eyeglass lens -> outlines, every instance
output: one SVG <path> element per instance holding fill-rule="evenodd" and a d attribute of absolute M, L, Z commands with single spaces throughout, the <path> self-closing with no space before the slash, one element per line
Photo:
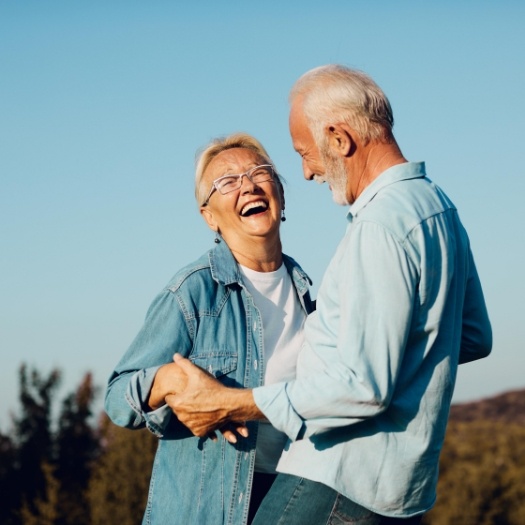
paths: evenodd
<path fill-rule="evenodd" d="M 221 194 L 226 194 L 232 191 L 234 191 L 240 188 L 242 184 L 242 177 L 245 176 L 249 178 L 253 184 L 257 184 L 273 179 L 273 171 L 271 165 L 261 165 L 253 168 L 245 173 L 237 175 L 226 175 L 216 180 L 214 184 L 215 186 Z"/>

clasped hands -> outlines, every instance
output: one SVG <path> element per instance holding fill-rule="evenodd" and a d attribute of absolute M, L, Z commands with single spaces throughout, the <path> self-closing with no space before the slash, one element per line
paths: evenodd
<path fill-rule="evenodd" d="M 248 430 L 244 423 L 247 418 L 242 416 L 250 415 L 250 411 L 242 408 L 246 403 L 253 405 L 253 397 L 250 390 L 228 388 L 223 385 L 207 372 L 192 363 L 178 354 L 174 354 L 174 362 L 162 366 L 157 373 L 150 394 L 148 402 L 151 409 L 159 408 L 162 404 L 167 404 L 182 423 L 196 436 L 217 439 L 216 430 L 220 431 L 230 443 L 236 443 L 239 436 L 248 438 Z M 256 410 L 252 418 L 258 418 Z"/>

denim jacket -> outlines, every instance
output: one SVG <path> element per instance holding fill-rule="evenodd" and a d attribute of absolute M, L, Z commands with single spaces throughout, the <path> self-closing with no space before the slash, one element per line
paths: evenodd
<path fill-rule="evenodd" d="M 263 329 L 260 314 L 243 284 L 237 264 L 226 244 L 222 242 L 195 262 L 180 270 L 153 302 L 147 313 L 144 325 L 110 377 L 105 400 L 105 410 L 115 424 L 132 429 L 146 427 L 160 438 L 152 472 L 148 499 L 143 524 L 218 525 L 222 524 L 239 525 L 246 523 L 254 469 L 257 422 L 248 422 L 249 437 L 232 446 L 221 435 L 217 442 L 193 436 L 176 418 L 167 405 L 148 412 L 147 400 L 156 372 L 161 365 L 171 362 L 174 353 L 178 352 L 209 372 L 227 386 L 251 388 L 262 385 L 264 376 Z M 309 292 L 309 278 L 291 257 L 282 256 L 305 312 L 310 313 L 314 307 Z"/>

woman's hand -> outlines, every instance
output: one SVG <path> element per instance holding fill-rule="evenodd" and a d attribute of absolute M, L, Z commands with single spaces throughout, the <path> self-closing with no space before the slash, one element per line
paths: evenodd
<path fill-rule="evenodd" d="M 176 363 L 170 363 L 160 367 L 155 377 L 148 400 L 148 405 L 153 411 L 166 403 L 165 398 L 170 395 L 175 395 L 181 392 L 186 388 L 187 378 L 182 368 L 176 365 Z"/>
<path fill-rule="evenodd" d="M 255 405 L 251 390 L 232 388 L 226 387 L 209 374 L 178 354 L 174 356 L 176 366 L 180 367 L 186 379 L 186 387 L 184 391 L 176 394 L 166 396 L 166 401 L 181 422 L 189 428 L 195 436 L 214 438 L 216 430 L 220 430 L 228 441 L 235 443 L 238 435 L 247 437 L 248 432 L 242 421 L 264 418 L 264 416 Z"/>

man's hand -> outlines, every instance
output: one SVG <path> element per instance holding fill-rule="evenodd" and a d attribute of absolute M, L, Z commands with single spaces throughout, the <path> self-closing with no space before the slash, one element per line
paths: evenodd
<path fill-rule="evenodd" d="M 234 430 L 242 436 L 247 437 L 247 429 L 239 421 L 264 418 L 264 416 L 255 405 L 251 390 L 231 388 L 226 387 L 209 374 L 178 354 L 175 354 L 174 359 L 176 365 L 180 368 L 187 378 L 186 388 L 183 392 L 166 396 L 166 401 L 181 422 L 191 430 L 193 434 L 200 437 L 215 436 L 214 430 L 220 429 L 226 439 L 231 442 L 237 442 Z"/>

